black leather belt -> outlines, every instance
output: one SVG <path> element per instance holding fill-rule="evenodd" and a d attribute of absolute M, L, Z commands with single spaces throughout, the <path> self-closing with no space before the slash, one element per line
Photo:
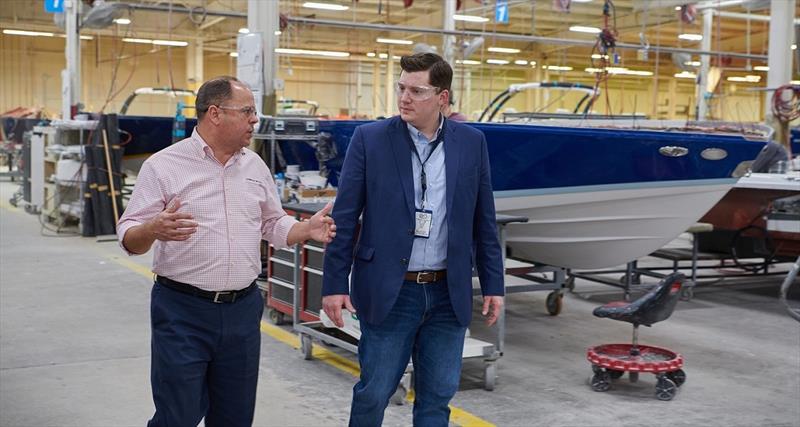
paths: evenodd
<path fill-rule="evenodd" d="M 439 270 L 437 271 L 428 271 L 410 272 L 406 272 L 404 278 L 407 281 L 411 281 L 415 282 L 419 284 L 431 283 L 439 281 L 446 278 L 446 270 Z"/>
<path fill-rule="evenodd" d="M 239 298 L 246 296 L 250 291 L 256 287 L 255 281 L 245 288 L 240 290 L 232 291 L 207 291 L 186 283 L 178 282 L 162 276 L 156 276 L 156 282 L 172 290 L 210 300 L 215 303 L 233 303 Z"/>

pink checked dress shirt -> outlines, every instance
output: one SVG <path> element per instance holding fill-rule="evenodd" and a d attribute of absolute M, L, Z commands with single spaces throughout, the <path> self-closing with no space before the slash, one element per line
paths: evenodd
<path fill-rule="evenodd" d="M 184 241 L 155 241 L 154 246 L 153 272 L 176 281 L 190 284 L 209 291 L 237 290 L 247 287 L 261 271 L 260 242 L 262 238 L 279 248 L 286 247 L 289 230 L 297 221 L 283 211 L 271 173 L 261 158 L 250 149 L 240 149 L 224 166 L 214 157 L 211 149 L 195 129 L 192 136 L 154 154 L 143 164 L 130 200 L 117 226 L 117 234 L 121 245 L 126 231 L 151 219 L 161 212 L 177 197 L 182 204 L 178 211 L 192 214 L 198 225 L 196 233 Z"/>

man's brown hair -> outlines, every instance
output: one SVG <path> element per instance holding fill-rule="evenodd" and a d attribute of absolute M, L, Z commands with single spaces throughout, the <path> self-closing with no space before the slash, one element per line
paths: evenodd
<path fill-rule="evenodd" d="M 232 82 L 240 83 L 237 78 L 230 76 L 220 76 L 211 79 L 202 84 L 198 91 L 195 103 L 196 113 L 198 120 L 202 120 L 205 114 L 211 105 L 220 105 L 231 98 L 232 90 Z"/>
<path fill-rule="evenodd" d="M 453 73 L 451 66 L 439 55 L 432 53 L 418 53 L 412 55 L 402 56 L 400 60 L 400 64 L 403 71 L 410 72 L 429 71 L 430 84 L 438 88 L 438 92 L 445 90 L 450 91 L 452 81 Z"/>

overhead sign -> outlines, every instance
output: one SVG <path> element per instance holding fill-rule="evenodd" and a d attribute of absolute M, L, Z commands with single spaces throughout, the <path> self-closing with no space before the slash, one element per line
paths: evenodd
<path fill-rule="evenodd" d="M 507 0 L 497 0 L 496 5 L 495 21 L 499 23 L 508 23 L 508 13 L 509 13 Z"/>
<path fill-rule="evenodd" d="M 44 0 L 45 11 L 51 13 L 64 13 L 64 2 L 67 0 Z"/>

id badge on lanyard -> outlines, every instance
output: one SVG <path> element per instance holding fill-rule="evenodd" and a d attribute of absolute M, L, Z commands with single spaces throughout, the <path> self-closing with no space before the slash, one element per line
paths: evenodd
<path fill-rule="evenodd" d="M 414 236 L 420 238 L 429 238 L 430 236 L 432 221 L 432 211 L 423 209 L 415 209 L 415 231 Z"/>

